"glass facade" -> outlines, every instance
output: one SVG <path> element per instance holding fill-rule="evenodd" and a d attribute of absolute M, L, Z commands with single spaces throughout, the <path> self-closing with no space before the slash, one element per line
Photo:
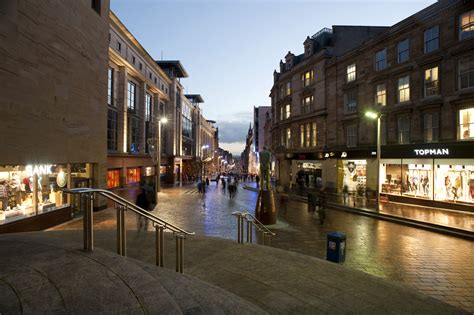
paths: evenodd
<path fill-rule="evenodd" d="M 342 163 L 342 167 L 339 167 L 339 170 L 342 171 L 342 177 L 343 179 L 342 184 L 342 188 L 347 187 L 347 192 L 354 193 L 360 196 L 365 196 L 366 189 L 367 167 L 367 160 L 340 160 L 340 163 Z"/>
<path fill-rule="evenodd" d="M 111 170 L 108 170 L 107 173 L 107 187 L 110 188 L 116 188 L 120 186 L 120 169 L 115 169 Z"/>
<path fill-rule="evenodd" d="M 474 203 L 474 160 L 468 159 L 382 159 L 380 167 L 380 188 L 382 193 L 440 201 L 451 202 L 461 202 Z"/>
<path fill-rule="evenodd" d="M 140 183 L 141 175 L 141 169 L 140 167 L 137 167 L 133 168 L 127 168 L 127 174 L 126 179 L 127 185 L 137 184 Z"/>
<path fill-rule="evenodd" d="M 297 161 L 297 167 L 296 182 L 299 188 L 318 188 L 322 187 L 322 163 L 317 161 Z"/>

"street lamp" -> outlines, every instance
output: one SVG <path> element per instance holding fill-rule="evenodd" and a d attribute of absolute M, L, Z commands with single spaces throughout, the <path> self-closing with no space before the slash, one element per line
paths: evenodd
<path fill-rule="evenodd" d="M 381 118 L 382 114 L 375 112 L 369 111 L 365 113 L 365 116 L 371 119 L 376 119 L 377 121 L 377 146 L 376 150 L 377 156 L 377 167 L 376 188 L 377 186 L 376 195 L 376 209 L 377 213 L 379 211 L 380 191 L 380 168 L 381 146 L 381 141 L 380 136 L 381 130 L 380 132 L 381 126 Z"/>
<path fill-rule="evenodd" d="M 207 144 L 203 145 L 202 146 L 202 156 L 201 160 L 202 168 L 202 178 L 204 181 L 205 173 L 204 160 L 205 154 L 204 150 L 209 148 L 209 145 Z"/>
<path fill-rule="evenodd" d="M 157 170 L 155 171 L 156 181 L 156 199 L 158 202 L 158 194 L 161 190 L 161 128 L 162 124 L 166 124 L 169 120 L 165 117 L 160 117 L 162 118 L 158 118 L 158 127 L 157 148 Z"/>

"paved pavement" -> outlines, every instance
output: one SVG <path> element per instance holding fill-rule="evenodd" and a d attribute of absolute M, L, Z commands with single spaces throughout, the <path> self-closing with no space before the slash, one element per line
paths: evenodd
<path fill-rule="evenodd" d="M 329 210 L 324 225 L 320 225 L 317 216 L 307 212 L 306 204 L 290 200 L 285 210 L 282 206 L 279 210 L 279 219 L 276 225 L 270 227 L 278 234 L 272 241 L 271 246 L 325 259 L 326 233 L 333 231 L 341 231 L 347 235 L 347 256 L 345 266 L 368 273 L 372 275 L 397 282 L 474 313 L 474 267 L 472 263 L 474 256 L 474 243 L 469 241 L 428 231 L 349 213 Z M 230 215 L 233 211 L 246 210 L 253 211 L 257 196 L 257 193 L 239 188 L 236 199 L 228 199 L 220 187 L 216 188 L 214 182 L 204 197 L 196 193 L 194 186 L 166 189 L 160 196 L 159 204 L 154 212 L 162 218 L 189 230 L 193 230 L 199 235 L 214 236 L 236 240 L 236 219 Z M 95 221 L 99 228 L 115 229 L 115 211 L 103 211 L 95 214 Z M 80 228 L 81 221 L 72 221 L 56 229 L 69 229 Z M 130 229 L 137 228 L 132 213 L 127 223 Z"/>

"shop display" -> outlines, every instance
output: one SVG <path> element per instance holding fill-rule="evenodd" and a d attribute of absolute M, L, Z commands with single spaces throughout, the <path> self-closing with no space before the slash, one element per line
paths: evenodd
<path fill-rule="evenodd" d="M 450 201 L 455 202 L 459 201 L 470 202 L 474 202 L 474 166 L 470 165 L 437 165 L 435 180 L 436 182 L 435 198 L 438 200 Z"/>
<path fill-rule="evenodd" d="M 312 188 L 317 188 L 322 187 L 322 164 L 319 162 L 298 162 L 297 166 L 298 170 L 296 176 L 296 182 L 299 187 Z"/>
<path fill-rule="evenodd" d="M 343 160 L 343 190 L 345 190 L 344 187 L 347 187 L 347 191 L 350 193 L 355 193 L 360 196 L 365 196 L 366 190 L 366 182 L 367 164 L 366 160 Z"/>

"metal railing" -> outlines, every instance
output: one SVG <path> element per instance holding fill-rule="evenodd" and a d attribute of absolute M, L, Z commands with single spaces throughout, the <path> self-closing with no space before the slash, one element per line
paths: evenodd
<path fill-rule="evenodd" d="M 253 226 L 255 226 L 255 229 L 259 236 L 257 240 L 258 244 L 262 245 L 266 245 L 270 246 L 271 242 L 271 237 L 277 235 L 270 230 L 257 219 L 251 213 L 247 212 L 241 212 L 237 211 L 232 213 L 232 215 L 237 217 L 237 243 L 244 243 L 244 221 L 246 224 L 246 243 L 253 243 Z"/>
<path fill-rule="evenodd" d="M 125 257 L 127 251 L 126 238 L 125 212 L 129 210 L 146 219 L 151 221 L 155 229 L 156 247 L 156 265 L 160 267 L 164 267 L 164 231 L 169 230 L 173 233 L 176 240 L 176 272 L 183 273 L 184 263 L 184 241 L 187 235 L 194 235 L 194 232 L 189 232 L 163 220 L 146 210 L 141 208 L 129 201 L 108 190 L 91 188 L 77 188 L 73 189 L 67 189 L 62 192 L 80 196 L 80 205 L 85 205 L 83 219 L 84 247 L 85 251 L 93 251 L 94 244 L 93 231 L 93 213 L 94 199 L 97 199 L 99 195 L 104 197 L 114 202 L 114 207 L 117 211 L 117 253 Z"/>

